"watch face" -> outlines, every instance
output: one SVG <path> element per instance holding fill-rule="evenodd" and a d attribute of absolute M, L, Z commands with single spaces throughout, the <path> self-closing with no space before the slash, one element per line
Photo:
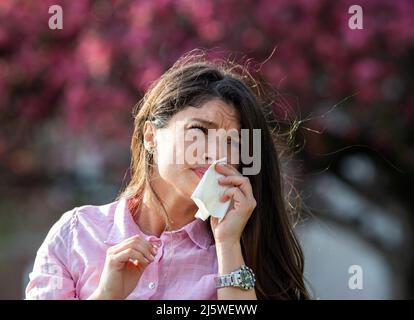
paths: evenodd
<path fill-rule="evenodd" d="M 242 268 L 240 275 L 241 279 L 241 283 L 242 285 L 245 289 L 249 289 L 253 287 L 255 283 L 255 278 L 252 272 L 246 267 L 244 268 Z"/>

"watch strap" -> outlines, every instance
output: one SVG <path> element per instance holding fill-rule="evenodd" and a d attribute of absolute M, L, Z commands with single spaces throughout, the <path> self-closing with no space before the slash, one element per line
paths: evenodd
<path fill-rule="evenodd" d="M 217 276 L 215 278 L 215 282 L 216 288 L 229 287 L 229 286 L 234 287 L 238 287 L 244 289 L 248 289 L 250 285 L 241 284 L 242 280 L 241 273 L 242 271 L 247 269 L 252 275 L 253 279 L 253 287 L 255 282 L 255 277 L 252 270 L 244 265 L 243 264 L 240 268 L 228 274 Z"/>

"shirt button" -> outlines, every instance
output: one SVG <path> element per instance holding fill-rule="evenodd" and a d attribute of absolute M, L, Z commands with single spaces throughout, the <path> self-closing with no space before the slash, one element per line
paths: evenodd
<path fill-rule="evenodd" d="M 154 282 L 150 282 L 148 286 L 150 289 L 154 289 L 155 287 L 155 283 Z"/>

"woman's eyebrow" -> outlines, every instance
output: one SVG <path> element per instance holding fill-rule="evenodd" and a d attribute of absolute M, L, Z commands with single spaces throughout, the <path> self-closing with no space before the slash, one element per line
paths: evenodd
<path fill-rule="evenodd" d="M 207 125 L 208 126 L 217 128 L 218 127 L 216 123 L 214 122 L 199 118 L 192 117 L 194 118 L 190 118 L 189 121 L 198 121 L 203 123 Z"/>

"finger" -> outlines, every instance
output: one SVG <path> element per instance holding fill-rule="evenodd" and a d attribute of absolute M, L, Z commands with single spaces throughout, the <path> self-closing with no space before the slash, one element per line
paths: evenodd
<path fill-rule="evenodd" d="M 237 169 L 230 165 L 226 164 L 217 163 L 215 166 L 217 172 L 227 176 L 228 175 L 241 175 L 241 174 Z"/>
<path fill-rule="evenodd" d="M 153 244 L 148 241 L 144 239 L 140 236 L 139 235 L 135 235 L 125 240 L 127 242 L 125 243 L 130 243 L 135 244 L 133 243 L 139 244 L 142 246 L 144 246 L 147 250 L 151 251 L 151 250 L 154 246 Z"/>
<path fill-rule="evenodd" d="M 110 256 L 110 262 L 117 266 L 122 266 L 127 262 L 130 260 L 134 261 L 137 260 L 139 264 L 143 265 L 141 266 L 146 266 L 154 260 L 149 260 L 140 252 L 131 248 L 129 248 L 117 253 Z M 138 263 L 134 263 L 135 265 Z"/>
<path fill-rule="evenodd" d="M 130 244 L 138 238 L 140 238 L 140 236 L 139 235 L 135 235 L 133 236 L 128 238 L 115 245 L 110 248 L 113 253 L 119 252 L 129 247 Z"/>
<path fill-rule="evenodd" d="M 131 243 L 131 246 L 135 249 L 143 253 L 147 258 L 148 259 L 155 257 L 156 253 L 157 255 L 158 247 L 141 238 L 137 237 L 139 238 L 135 238 Z"/>
<path fill-rule="evenodd" d="M 129 260 L 127 263 L 128 266 L 134 268 L 139 271 L 141 271 L 145 268 L 144 267 L 138 260 Z"/>
<path fill-rule="evenodd" d="M 224 185 L 233 185 L 240 188 L 245 195 L 246 197 L 253 196 L 253 193 L 251 185 L 249 178 L 248 178 L 244 176 L 227 176 L 219 179 L 219 184 Z"/>
<path fill-rule="evenodd" d="M 113 246 L 110 250 L 112 253 L 117 253 L 124 250 L 128 248 L 133 248 L 139 251 L 143 252 L 147 255 L 156 255 L 157 251 L 157 248 L 153 245 L 147 241 L 143 239 L 138 235 L 135 235 L 123 241 L 117 245 Z"/>
<path fill-rule="evenodd" d="M 136 250 L 140 252 L 148 259 L 153 259 L 157 253 L 157 251 L 156 247 L 151 245 L 151 244 L 148 245 L 140 239 L 136 238 L 138 239 L 136 239 L 132 241 L 125 241 L 125 243 L 122 243 L 109 249 L 108 248 L 108 253 L 112 254 L 116 254 L 123 251 L 127 249 L 132 249 Z"/>
<path fill-rule="evenodd" d="M 223 193 L 223 194 L 221 198 L 224 201 L 226 201 L 232 198 L 236 201 L 240 202 L 244 202 L 246 198 L 245 196 L 238 187 L 233 187 L 228 189 Z"/>
<path fill-rule="evenodd" d="M 130 259 L 125 263 L 129 266 L 133 266 L 132 267 L 138 270 L 142 270 L 143 269 L 147 266 L 148 266 L 149 263 L 147 264 L 146 265 L 141 262 L 137 259 Z"/>

